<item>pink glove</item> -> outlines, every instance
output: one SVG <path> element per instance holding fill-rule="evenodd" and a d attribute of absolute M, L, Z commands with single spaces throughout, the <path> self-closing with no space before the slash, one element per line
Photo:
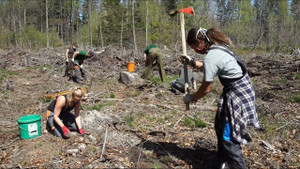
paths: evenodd
<path fill-rule="evenodd" d="M 69 134 L 70 130 L 65 126 L 62 127 L 62 128 L 64 135 L 65 138 L 69 138 L 70 137 Z"/>
<path fill-rule="evenodd" d="M 79 133 L 82 135 L 84 135 L 88 133 L 82 129 L 79 129 Z"/>

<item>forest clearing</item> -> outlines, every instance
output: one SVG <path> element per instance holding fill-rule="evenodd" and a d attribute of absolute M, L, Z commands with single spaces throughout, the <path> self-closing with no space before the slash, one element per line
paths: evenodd
<path fill-rule="evenodd" d="M 1 121 L 0 125 L 1 137 L 1 168 L 30 167 L 53 168 L 82 168 L 120 168 L 124 167 L 145 168 L 213 168 L 217 144 L 213 124 L 217 101 L 220 94 L 220 84 L 215 83 L 212 92 L 204 99 L 195 104 L 191 104 L 191 110 L 186 111 L 182 95 L 176 95 L 169 91 L 169 84 L 163 84 L 157 79 L 159 71 L 154 71 L 150 81 L 140 81 L 127 86 L 119 82 L 120 72 L 127 70 L 125 62 L 117 59 L 124 57 L 119 55 L 115 47 L 108 47 L 105 51 L 88 62 L 86 67 L 95 77 L 89 93 L 83 102 L 82 113 L 83 122 L 90 134 L 83 137 L 75 133 L 68 140 L 64 140 L 47 133 L 45 129 L 45 112 L 50 100 L 42 100 L 45 94 L 67 90 L 77 84 L 62 76 L 64 67 L 63 52 L 64 48 L 42 49 L 36 52 L 13 50 L 1 54 L 1 66 L 2 90 Z M 253 76 L 254 87 L 257 95 L 257 108 L 259 119 L 266 128 L 265 132 L 252 131 L 253 141 L 242 149 L 248 168 L 298 168 L 300 147 L 299 140 L 299 84 L 299 65 L 300 60 L 291 55 L 280 54 L 273 58 L 261 55 L 247 56 L 241 57 L 248 60 L 247 64 Z M 41 136 L 27 140 L 21 139 L 17 121 L 19 117 L 29 114 L 37 114 L 42 115 Z M 164 61 L 171 64 L 165 67 L 168 80 L 175 79 L 182 64 L 166 50 Z M 137 65 L 134 72 L 139 73 L 144 67 L 142 57 L 136 59 Z M 197 84 L 201 83 L 201 72 L 197 72 Z M 282 58 L 286 60 L 284 64 L 278 64 Z M 74 154 L 67 151 L 73 149 L 77 149 Z M 102 151 L 105 137 L 106 141 L 104 152 Z"/>
<path fill-rule="evenodd" d="M 192 94 L 205 83 L 204 71 L 197 69 L 196 60 L 204 62 L 210 48 L 197 49 L 201 46 L 200 40 L 215 45 L 225 46 L 233 43 L 232 49 L 245 64 L 255 92 L 255 106 L 261 130 L 248 127 L 252 141 L 242 146 L 242 154 L 247 168 L 300 168 L 300 31 L 300 0 L 229 0 L 225 1 L 213 0 L 56 0 L 14 1 L 0 0 L 0 52 L 0 101 L 0 168 L 180 168 L 198 168 L 209 169 L 220 168 L 216 161 L 218 154 L 218 140 L 214 125 L 219 101 L 225 88 L 217 78 L 211 83 L 210 92 L 196 102 L 189 101 L 189 111 L 184 101 L 186 95 L 172 91 L 170 82 L 179 78 L 179 74 L 185 63 L 195 65 L 193 70 L 197 87 L 189 89 Z M 81 100 L 80 113 L 83 129 L 89 133 L 83 135 L 79 132 L 69 132 L 71 138 L 65 139 L 52 135 L 46 128 L 48 106 L 59 93 L 68 93 L 70 88 L 83 87 L 86 94 Z M 18 120 L 28 115 L 37 115 L 41 117 L 38 136 L 28 139 L 22 138 L 22 128 Z M 143 78 L 150 49 L 146 52 L 148 45 L 156 45 L 162 52 L 162 66 L 165 74 L 163 83 L 158 58 L 153 64 L 149 79 Z M 86 71 L 87 79 L 81 85 L 65 75 L 66 66 L 71 60 L 75 70 L 79 68 Z M 216 28 L 228 36 L 225 41 L 215 42 L 208 33 L 209 28 Z M 75 54 L 77 50 L 87 56 L 92 50 L 92 56 L 84 58 L 84 67 L 76 63 Z M 191 45 L 187 37 L 193 27 L 198 31 L 195 37 L 197 45 Z M 79 47 L 69 57 L 67 52 L 74 43 Z M 134 62 L 134 70 L 129 72 L 128 62 Z M 190 63 L 189 56 L 195 59 Z M 184 14 L 184 9 L 191 10 Z M 75 114 L 75 110 L 70 111 Z"/>

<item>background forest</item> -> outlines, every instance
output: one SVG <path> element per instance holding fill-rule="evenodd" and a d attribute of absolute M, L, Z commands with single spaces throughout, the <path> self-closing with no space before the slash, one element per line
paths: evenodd
<path fill-rule="evenodd" d="M 235 44 L 237 48 L 249 50 L 261 50 L 286 52 L 290 52 L 292 49 L 299 48 L 300 4 L 300 0 L 0 0 L 0 48 L 10 48 L 17 47 L 35 49 L 45 47 L 56 47 L 66 45 L 75 42 L 81 45 L 93 47 L 103 47 L 113 44 L 118 46 L 122 49 L 137 51 L 152 43 L 161 46 L 165 46 L 173 50 L 180 41 L 180 33 L 179 16 L 172 18 L 167 14 L 170 10 L 193 6 L 196 16 L 185 16 L 186 27 L 186 31 L 193 27 L 206 27 L 204 28 L 216 27 L 225 32 Z"/>

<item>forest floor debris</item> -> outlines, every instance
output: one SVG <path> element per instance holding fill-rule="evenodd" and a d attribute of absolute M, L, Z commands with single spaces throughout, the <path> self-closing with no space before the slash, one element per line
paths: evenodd
<path fill-rule="evenodd" d="M 215 82 L 211 93 L 196 104 L 191 106 L 191 110 L 187 113 L 181 95 L 174 95 L 168 88 L 168 84 L 163 85 L 154 78 L 159 75 L 155 67 L 153 78 L 133 85 L 125 85 L 119 82 L 120 72 L 126 70 L 126 58 L 131 52 L 121 54 L 115 47 L 109 47 L 101 50 L 100 54 L 90 60 L 87 60 L 85 68 L 91 72 L 95 77 L 88 96 L 84 99 L 82 110 L 83 123 L 90 134 L 82 137 L 73 131 L 71 139 L 65 140 L 53 136 L 45 131 L 45 110 L 50 100 L 42 98 L 45 94 L 67 90 L 77 84 L 63 77 L 64 69 L 64 48 L 43 49 L 35 51 L 16 49 L 0 53 L 1 106 L 0 139 L 0 168 L 50 167 L 59 168 L 183 168 L 213 168 L 217 149 L 217 143 L 213 124 L 218 98 L 222 91 L 219 83 Z M 263 132 L 251 131 L 254 140 L 249 145 L 243 146 L 243 153 L 248 168 L 298 168 L 300 164 L 300 132 L 299 113 L 300 105 L 299 101 L 300 91 L 300 60 L 291 55 L 280 54 L 273 57 L 261 55 L 242 56 L 247 62 L 257 96 L 257 108 L 259 119 L 267 130 Z M 17 122 L 18 118 L 29 114 L 38 114 L 42 116 L 41 136 L 28 140 L 21 140 Z M 164 63 L 168 80 L 176 79 L 182 64 L 174 57 L 164 57 Z M 135 58 L 136 66 L 135 73 L 140 74 L 144 67 L 142 55 Z M 198 79 L 197 85 L 201 85 L 202 73 L 196 72 Z M 171 56 L 176 54 L 169 52 L 165 54 Z"/>

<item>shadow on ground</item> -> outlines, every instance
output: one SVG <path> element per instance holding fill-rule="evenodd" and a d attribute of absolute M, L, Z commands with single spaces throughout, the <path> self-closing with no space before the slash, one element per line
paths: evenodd
<path fill-rule="evenodd" d="M 196 146 L 196 148 L 184 148 L 178 147 L 176 143 L 156 142 L 146 141 L 139 146 L 143 147 L 145 149 L 155 152 L 158 160 L 159 158 L 161 162 L 164 163 L 170 167 L 170 161 L 174 165 L 180 165 L 179 163 L 167 157 L 171 156 L 175 156 L 178 160 L 182 160 L 191 167 L 193 168 L 206 169 L 212 169 L 217 168 L 216 159 L 217 153 L 218 152 L 214 150 L 210 150 Z"/>

